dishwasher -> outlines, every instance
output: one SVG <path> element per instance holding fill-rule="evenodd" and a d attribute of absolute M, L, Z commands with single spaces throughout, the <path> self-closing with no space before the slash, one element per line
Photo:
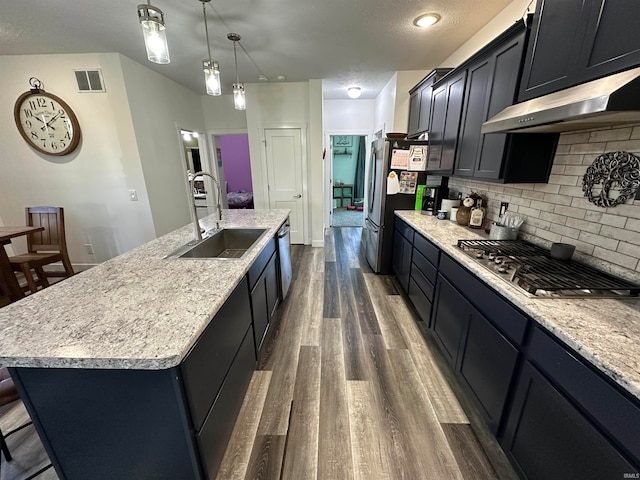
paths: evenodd
<path fill-rule="evenodd" d="M 278 232 L 278 249 L 280 268 L 280 279 L 281 299 L 284 300 L 290 287 L 292 276 L 292 272 L 290 246 L 290 224 L 288 218 L 283 224 Z"/>

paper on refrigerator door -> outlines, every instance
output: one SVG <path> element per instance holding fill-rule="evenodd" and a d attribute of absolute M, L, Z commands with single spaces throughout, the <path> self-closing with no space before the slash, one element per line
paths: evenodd
<path fill-rule="evenodd" d="M 396 169 L 401 169 L 405 170 L 408 168 L 409 158 L 409 150 L 398 149 L 394 148 L 392 151 L 391 162 L 391 167 L 389 168 Z"/>
<path fill-rule="evenodd" d="M 408 170 L 413 171 L 422 171 L 426 170 L 427 151 L 427 147 L 423 145 L 412 145 L 409 151 L 409 155 Z"/>
<path fill-rule="evenodd" d="M 389 195 L 393 195 L 399 193 L 400 189 L 399 180 L 397 175 L 395 172 L 391 171 L 388 176 L 387 181 L 387 194 Z"/>

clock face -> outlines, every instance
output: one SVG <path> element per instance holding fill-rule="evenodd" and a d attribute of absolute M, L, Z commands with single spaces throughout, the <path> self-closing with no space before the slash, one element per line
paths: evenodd
<path fill-rule="evenodd" d="M 46 154 L 59 156 L 71 153 L 78 145 L 80 138 L 80 131 L 79 124 L 75 115 L 68 105 L 58 97 L 40 90 L 25 92 L 15 103 L 14 116 L 17 126 L 23 138 L 35 149 Z"/>

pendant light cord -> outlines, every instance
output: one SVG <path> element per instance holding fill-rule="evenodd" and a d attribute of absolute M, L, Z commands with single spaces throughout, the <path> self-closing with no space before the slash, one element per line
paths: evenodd
<path fill-rule="evenodd" d="M 235 62 L 236 78 L 236 83 L 239 84 L 239 76 L 237 62 L 236 43 L 235 39 L 233 43 L 234 49 L 234 58 Z"/>
<path fill-rule="evenodd" d="M 203 15 L 205 27 L 205 31 L 206 39 L 208 54 L 208 60 L 211 61 L 211 54 L 209 40 L 209 35 L 207 22 L 206 15 L 206 11 L 205 6 L 206 6 L 205 2 L 202 2 L 203 8 Z"/>

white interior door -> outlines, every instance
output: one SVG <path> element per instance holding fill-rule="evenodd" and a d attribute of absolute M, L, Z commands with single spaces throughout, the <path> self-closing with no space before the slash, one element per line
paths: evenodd
<path fill-rule="evenodd" d="M 265 129 L 266 157 L 269 191 L 269 208 L 290 209 L 291 243 L 304 244 L 305 218 L 303 197 L 302 152 L 302 141 L 301 130 L 297 128 L 285 128 L 281 129 Z"/>

